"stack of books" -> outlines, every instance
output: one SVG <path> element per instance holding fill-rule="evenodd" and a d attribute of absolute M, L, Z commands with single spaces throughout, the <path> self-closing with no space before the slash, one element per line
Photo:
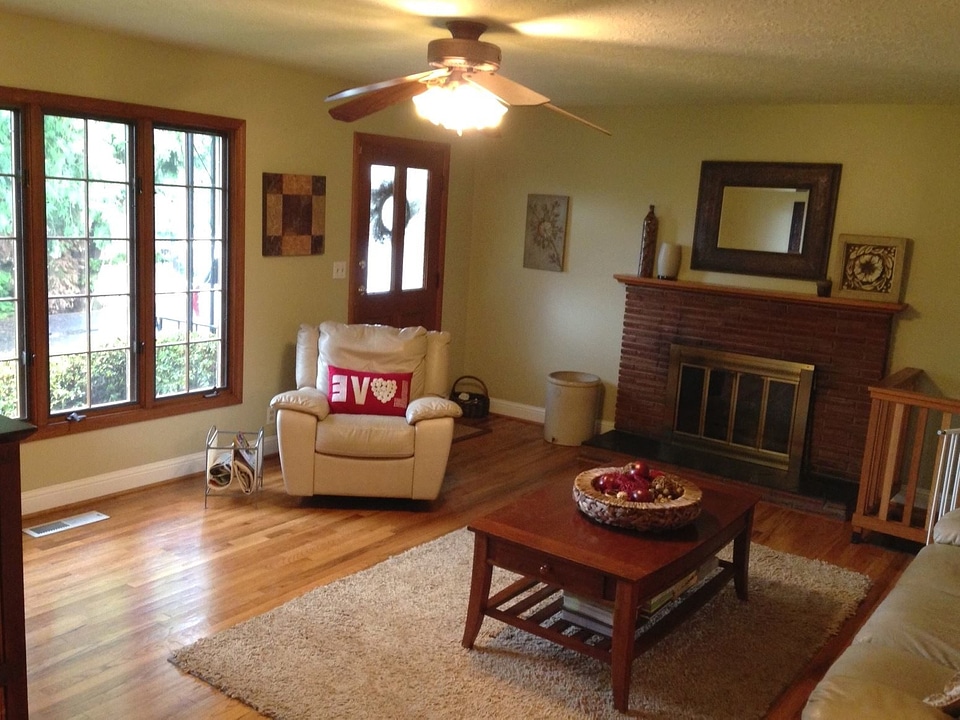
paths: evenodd
<path fill-rule="evenodd" d="M 591 599 L 564 590 L 561 618 L 579 626 L 607 636 L 612 636 L 613 614 L 613 602 Z M 638 609 L 638 620 L 649 618 L 668 603 L 678 598 L 685 592 L 710 575 L 719 565 L 717 557 L 711 557 L 704 564 L 661 592 L 641 602 Z"/>

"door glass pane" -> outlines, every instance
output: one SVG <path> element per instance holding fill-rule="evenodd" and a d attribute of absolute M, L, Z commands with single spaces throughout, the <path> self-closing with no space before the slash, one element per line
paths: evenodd
<path fill-rule="evenodd" d="M 367 260 L 366 293 L 371 294 L 390 292 L 392 285 L 394 195 L 395 167 L 385 165 L 372 165 L 370 171 L 370 216 L 367 249 Z"/>
<path fill-rule="evenodd" d="M 401 290 L 418 290 L 424 287 L 426 232 L 426 216 L 428 178 L 429 174 L 426 169 L 410 168 L 407 172 L 407 197 L 408 217 L 404 233 L 403 250 L 403 267 L 401 285 Z"/>
<path fill-rule="evenodd" d="M 132 327 L 131 258 L 132 223 L 130 205 L 132 178 L 130 154 L 132 139 L 130 127 L 123 123 L 45 115 L 44 126 L 47 247 L 46 264 L 47 275 L 50 412 L 56 413 L 130 401 L 133 393 L 130 369 L 133 337 Z"/>

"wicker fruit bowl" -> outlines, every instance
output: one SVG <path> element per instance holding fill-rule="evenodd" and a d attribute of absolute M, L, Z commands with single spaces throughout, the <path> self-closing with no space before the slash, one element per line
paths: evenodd
<path fill-rule="evenodd" d="M 602 492 L 595 487 L 594 480 L 601 476 L 622 472 L 625 468 L 601 467 L 584 471 L 577 475 L 573 488 L 573 496 L 581 512 L 597 522 L 642 531 L 664 531 L 679 528 L 695 520 L 700 515 L 702 492 L 696 485 L 675 475 L 660 473 L 651 482 L 659 488 L 667 489 L 670 496 L 677 496 L 673 499 L 661 499 L 651 502 L 635 501 Z"/>

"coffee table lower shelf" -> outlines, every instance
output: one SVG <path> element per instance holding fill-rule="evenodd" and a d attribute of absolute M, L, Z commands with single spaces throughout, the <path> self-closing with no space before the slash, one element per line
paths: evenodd
<path fill-rule="evenodd" d="M 612 638 L 562 617 L 562 588 L 531 577 L 522 577 L 489 598 L 482 614 L 567 648 L 610 664 L 612 660 Z M 671 632 L 675 627 L 701 607 L 734 577 L 733 563 L 720 559 L 718 570 L 704 581 L 683 594 L 654 623 L 640 617 L 635 630 L 633 657 L 637 657 Z"/>

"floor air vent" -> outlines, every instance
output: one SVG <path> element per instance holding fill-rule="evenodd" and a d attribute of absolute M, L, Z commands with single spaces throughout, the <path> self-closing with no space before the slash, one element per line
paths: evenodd
<path fill-rule="evenodd" d="M 62 531 L 78 527 L 106 519 L 110 516 L 94 511 L 24 529 L 24 533 L 32 537 L 42 537 Z"/>

